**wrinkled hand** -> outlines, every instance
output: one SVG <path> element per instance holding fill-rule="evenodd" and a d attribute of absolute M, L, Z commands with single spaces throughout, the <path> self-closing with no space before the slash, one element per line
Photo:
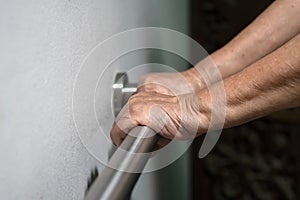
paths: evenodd
<path fill-rule="evenodd" d="M 115 122 L 111 131 L 111 137 L 114 143 L 119 146 L 125 138 L 127 133 L 133 128 L 139 125 L 150 127 L 162 136 L 157 143 L 159 147 L 166 145 L 170 140 L 175 139 L 185 140 L 194 138 L 197 132 L 198 128 L 199 117 L 200 115 L 196 96 L 189 94 L 177 96 L 156 93 L 140 92 L 130 97 L 128 102 L 123 108 L 117 117 L 116 122 Z"/>
<path fill-rule="evenodd" d="M 202 80 L 201 82 L 198 74 L 200 74 L 196 71 L 197 70 L 193 68 L 191 69 L 183 72 L 171 73 L 153 73 L 145 75 L 140 78 L 139 83 L 138 92 L 148 92 L 164 94 L 169 95 L 179 95 L 191 93 L 195 93 L 197 89 L 202 89 Z"/>

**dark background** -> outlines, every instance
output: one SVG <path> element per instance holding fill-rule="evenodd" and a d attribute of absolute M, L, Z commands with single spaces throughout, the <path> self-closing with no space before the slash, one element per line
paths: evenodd
<path fill-rule="evenodd" d="M 228 129 L 223 131 L 221 137 L 211 153 L 205 159 L 198 159 L 198 152 L 202 143 L 203 137 L 199 138 L 194 142 L 193 152 L 194 189 L 194 199 L 214 199 L 218 200 L 227 199 L 273 199 L 271 200 L 284 199 L 293 200 L 300 199 L 300 133 L 300 114 L 299 109 L 292 109 L 284 111 L 278 112 L 271 115 L 235 128 Z M 274 1 L 271 0 L 192 0 L 192 37 L 196 40 L 210 53 L 221 47 L 254 19 L 269 5 Z"/>

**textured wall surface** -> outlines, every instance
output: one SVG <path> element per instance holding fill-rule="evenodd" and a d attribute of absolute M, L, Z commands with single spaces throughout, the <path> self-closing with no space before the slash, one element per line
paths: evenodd
<path fill-rule="evenodd" d="M 0 157 L 1 161 L 0 170 L 0 199 L 16 199 L 83 199 L 85 189 L 90 170 L 97 165 L 101 170 L 101 165 L 88 153 L 80 141 L 76 131 L 72 117 L 72 92 L 74 79 L 84 58 L 95 45 L 114 34 L 127 29 L 144 26 L 162 26 L 183 32 L 187 31 L 188 5 L 185 1 L 175 0 L 151 0 L 120 1 L 112 0 L 88 0 L 84 1 L 74 0 L 48 0 L 44 1 L 32 0 L 13 0 L 9 1 L 1 1 L 0 12 Z M 134 193 L 135 199 L 151 199 L 151 189 L 148 184 L 151 179 L 151 175 L 146 176 L 139 186 L 139 190 Z"/>

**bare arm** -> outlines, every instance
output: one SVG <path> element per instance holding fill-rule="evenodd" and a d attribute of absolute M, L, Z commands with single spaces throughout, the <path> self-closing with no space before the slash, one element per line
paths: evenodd
<path fill-rule="evenodd" d="M 222 48 L 213 53 L 210 57 L 216 65 L 221 75 L 224 79 L 238 72 L 272 52 L 284 44 L 300 32 L 300 24 L 299 20 L 300 14 L 300 0 L 277 0 L 270 6 L 247 27 Z M 200 61 L 195 67 L 181 73 L 159 73 L 147 75 L 141 79 L 140 84 L 145 86 L 140 89 L 140 91 L 155 92 L 167 94 L 171 94 L 170 89 L 177 94 L 188 93 L 195 90 L 200 90 L 206 87 L 206 84 L 203 77 L 204 74 L 209 74 L 211 82 L 217 82 L 220 76 L 216 72 L 215 67 L 212 67 L 212 62 Z M 168 87 L 169 91 L 163 87 Z M 187 81 L 183 80 L 183 76 Z M 182 83 L 179 85 L 175 83 Z"/>
<path fill-rule="evenodd" d="M 226 97 L 226 108 L 225 127 L 232 127 L 260 117 L 275 111 L 300 105 L 300 25 L 299 21 L 300 5 L 300 0 L 277 0 L 248 27 L 224 47 L 211 55 L 223 75 Z M 192 69 L 182 73 L 189 81 L 188 85 L 174 74 L 162 75 L 158 74 L 147 79 L 141 83 L 153 83 L 148 86 L 141 87 L 140 91 L 132 97 L 117 119 L 111 131 L 111 136 L 114 142 L 119 145 L 130 129 L 138 125 L 143 125 L 151 127 L 165 138 L 170 139 L 174 138 L 185 139 L 189 137 L 190 129 L 194 130 L 197 124 L 198 135 L 206 132 L 210 124 L 211 100 L 210 95 L 211 91 L 204 87 L 201 78 L 197 74 L 197 68 L 207 67 L 202 62 Z M 200 84 L 200 90 L 196 90 L 196 96 L 182 93 L 189 90 L 191 83 Z M 217 81 L 213 86 L 212 90 L 218 91 L 218 87 L 222 86 Z M 156 87 L 159 83 L 163 87 Z M 197 101 L 201 105 L 195 105 Z M 164 89 L 169 87 L 169 90 Z"/>
<path fill-rule="evenodd" d="M 236 73 L 270 53 L 278 48 L 288 41 L 300 32 L 300 25 L 299 21 L 300 13 L 300 0 L 277 0 L 270 6 L 247 27 L 222 48 L 212 54 L 211 57 L 219 69 L 223 78 L 225 78 Z M 185 76 L 190 77 L 199 81 L 200 76 L 193 68 L 183 73 Z M 203 67 L 211 67 L 203 65 L 201 62 L 194 67 L 200 69 Z"/>
<path fill-rule="evenodd" d="M 300 33 L 287 43 L 272 53 L 246 68 L 240 72 L 224 80 L 224 85 L 226 97 L 226 107 L 225 128 L 232 127 L 263 116 L 275 111 L 300 105 Z M 189 134 L 195 130 L 195 125 L 197 124 L 198 135 L 205 133 L 211 123 L 210 118 L 211 106 L 211 94 L 220 91 L 218 87 L 222 86 L 219 82 L 214 84 L 210 90 L 204 89 L 197 92 L 196 96 L 189 94 L 175 96 L 156 93 L 140 92 L 134 95 L 126 106 L 119 115 L 116 123 L 111 132 L 111 136 L 114 142 L 119 145 L 126 136 L 125 132 L 138 125 L 144 125 L 150 127 L 158 132 L 165 138 L 170 139 L 174 138 L 181 139 L 185 139 L 189 138 Z"/>
<path fill-rule="evenodd" d="M 300 34 L 299 34 L 293 38 L 293 39 L 272 53 L 246 68 L 242 71 L 224 80 L 225 91 L 227 98 L 227 106 L 225 127 L 230 127 L 235 126 L 260 117 L 279 110 L 299 106 L 300 104 L 300 55 L 299 51 L 300 47 Z M 200 119 L 200 121 L 209 121 L 210 115 L 210 100 L 209 91 L 206 89 L 198 93 L 198 97 L 203 103 L 201 117 L 206 120 Z M 203 130 L 207 129 L 208 124 L 202 126 Z M 214 87 L 218 87 L 220 86 L 217 82 Z"/>

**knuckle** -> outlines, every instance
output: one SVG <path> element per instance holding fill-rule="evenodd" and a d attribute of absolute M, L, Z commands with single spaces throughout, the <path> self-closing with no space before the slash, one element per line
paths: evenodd
<path fill-rule="evenodd" d="M 131 96 L 128 101 L 129 109 L 129 113 L 133 115 L 137 115 L 139 113 L 138 110 L 140 110 L 140 97 L 137 95 L 133 95 L 135 96 Z"/>
<path fill-rule="evenodd" d="M 139 83 L 142 84 L 152 83 L 156 80 L 157 76 L 157 75 L 156 73 L 152 73 L 152 74 L 143 75 L 139 80 Z"/>
<path fill-rule="evenodd" d="M 170 102 L 177 104 L 179 104 L 179 100 L 177 96 L 170 96 L 169 101 Z"/>
<path fill-rule="evenodd" d="M 133 106 L 137 104 L 140 100 L 139 101 L 140 97 L 139 94 L 135 94 L 135 95 L 130 96 L 128 100 L 128 102 L 129 106 Z"/>

